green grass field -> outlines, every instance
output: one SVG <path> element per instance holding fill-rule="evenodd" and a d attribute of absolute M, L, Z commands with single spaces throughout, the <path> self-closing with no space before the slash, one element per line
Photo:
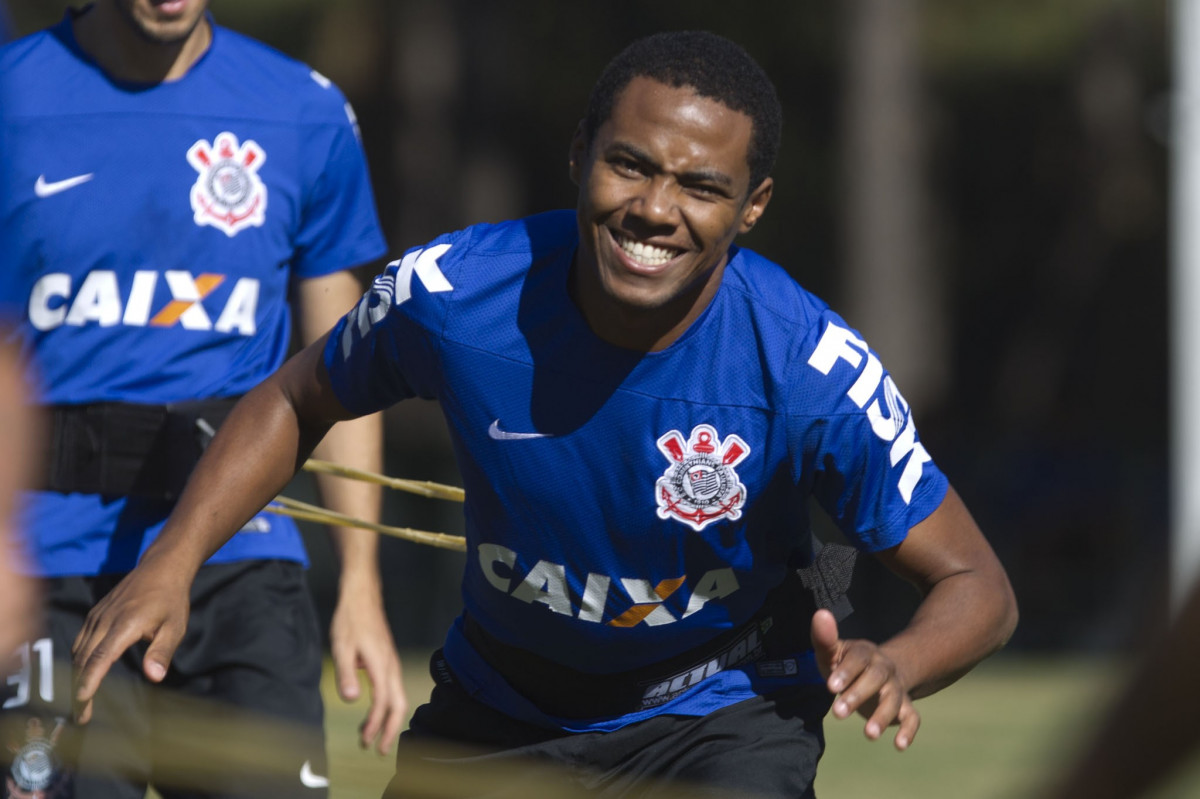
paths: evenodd
<path fill-rule="evenodd" d="M 866 796 L 893 799 L 1031 799 L 1073 751 L 1106 701 L 1123 670 L 1107 662 L 1085 659 L 1037 659 L 1005 656 L 993 659 L 944 692 L 920 701 L 923 723 L 913 748 L 901 754 L 892 747 L 890 738 L 876 742 L 866 741 L 859 718 L 827 722 L 828 747 L 817 778 L 819 799 L 861 799 Z M 333 799 L 378 799 L 392 772 L 391 759 L 357 749 L 356 734 L 366 703 L 349 706 L 337 699 L 329 669 L 325 681 Z M 427 653 L 408 653 L 405 659 L 407 689 L 414 706 L 428 693 Z M 1199 759 L 1176 780 L 1153 795 L 1155 799 L 1184 799 L 1200 797 L 1200 763 Z"/>

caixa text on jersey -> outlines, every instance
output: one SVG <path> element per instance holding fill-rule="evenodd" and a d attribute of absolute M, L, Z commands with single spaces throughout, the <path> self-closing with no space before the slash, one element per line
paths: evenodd
<path fill-rule="evenodd" d="M 45 331 L 64 325 L 79 326 L 94 324 L 104 327 L 119 325 L 167 328 L 177 326 L 187 329 L 251 336 L 255 334 L 260 285 L 259 279 L 244 277 L 238 278 L 224 300 L 214 322 L 203 302 L 227 281 L 227 275 L 206 272 L 196 276 L 185 270 L 137 270 L 123 292 L 116 272 L 112 270 L 92 270 L 74 288 L 72 276 L 65 273 L 52 273 L 42 276 L 34 285 L 29 298 L 29 321 L 37 329 Z"/>

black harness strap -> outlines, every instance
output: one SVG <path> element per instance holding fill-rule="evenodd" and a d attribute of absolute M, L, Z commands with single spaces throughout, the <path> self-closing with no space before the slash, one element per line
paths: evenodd
<path fill-rule="evenodd" d="M 502 674 L 513 688 L 548 714 L 569 718 L 588 718 L 619 715 L 656 706 L 671 700 L 711 674 L 751 663 L 764 664 L 776 658 L 789 658 L 810 648 L 809 623 L 816 608 L 811 591 L 805 588 L 795 572 L 769 595 L 763 609 L 745 624 L 721 634 L 704 645 L 643 668 L 615 674 L 593 674 L 580 672 L 494 638 L 470 614 L 464 614 L 464 635 L 474 649 Z"/>
<path fill-rule="evenodd" d="M 63 493 L 82 493 L 135 496 L 172 501 L 179 496 L 189 475 L 214 433 L 239 398 L 230 397 L 159 405 L 107 402 L 78 405 L 46 406 L 49 423 L 43 480 L 36 488 Z"/>

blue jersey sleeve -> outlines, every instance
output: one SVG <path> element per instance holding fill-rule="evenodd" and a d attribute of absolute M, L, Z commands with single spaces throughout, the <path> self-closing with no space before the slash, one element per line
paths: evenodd
<path fill-rule="evenodd" d="M 350 107 L 346 102 L 340 123 L 332 129 L 332 137 L 313 137 L 311 158 L 322 167 L 305 197 L 293 268 L 297 277 L 303 278 L 319 276 L 362 264 L 381 257 L 387 250 L 378 220 L 364 152 L 358 138 Z"/>
<path fill-rule="evenodd" d="M 439 342 L 447 298 L 454 288 L 442 269 L 458 255 L 452 243 L 457 237 L 448 235 L 426 247 L 411 250 L 401 259 L 390 263 L 355 307 L 334 327 L 326 346 L 324 357 L 334 390 L 345 407 L 354 413 L 365 414 L 380 410 L 409 397 L 436 399 L 440 392 Z"/>
<path fill-rule="evenodd" d="M 817 321 L 797 367 L 800 371 L 793 396 L 793 446 L 800 451 L 800 479 L 811 481 L 809 488 L 822 507 L 851 541 L 866 551 L 878 551 L 900 544 L 910 529 L 938 508 L 949 485 L 917 436 L 911 408 L 866 342 L 833 312 L 826 310 Z"/>

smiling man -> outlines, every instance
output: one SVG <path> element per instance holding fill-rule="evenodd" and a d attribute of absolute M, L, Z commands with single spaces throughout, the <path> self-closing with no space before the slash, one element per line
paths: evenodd
<path fill-rule="evenodd" d="M 578 788 L 603 796 L 639 795 L 663 778 L 711 795 L 812 796 L 824 715 L 863 714 L 870 739 L 895 724 L 897 748 L 911 746 L 920 720 L 912 700 L 944 687 L 1005 643 L 1017 619 L 1008 577 L 963 505 L 918 439 L 909 407 L 876 356 L 850 326 L 768 260 L 732 243 L 766 211 L 780 130 L 780 110 L 771 81 L 740 47 L 711 33 L 663 33 L 631 44 L 602 73 L 570 149 L 569 170 L 579 187 L 578 208 L 447 234 L 395 261 L 324 343 L 307 348 L 240 403 L 200 464 L 169 526 L 135 572 L 93 614 L 76 647 L 80 701 L 89 702 L 111 659 L 140 638 L 150 640 L 146 669 L 168 663 L 186 618 L 185 586 L 201 561 L 281 486 L 330 424 L 415 396 L 438 399 L 448 422 L 466 489 L 467 563 L 463 579 L 464 610 L 430 665 L 437 685 L 403 737 L 390 796 L 446 795 L 455 778 L 492 765 L 549 761 L 567 768 L 549 788 L 521 769 L 461 790 L 460 795 L 557 795 Z M 806 502 L 814 496 L 854 544 L 914 583 L 925 597 L 910 624 L 889 641 L 843 640 L 833 614 L 817 607 L 796 573 L 814 558 Z M 468 761 L 440 752 L 426 759 L 431 744 L 464 746 Z M 437 792 L 422 785 L 429 768 L 438 769 Z"/>

